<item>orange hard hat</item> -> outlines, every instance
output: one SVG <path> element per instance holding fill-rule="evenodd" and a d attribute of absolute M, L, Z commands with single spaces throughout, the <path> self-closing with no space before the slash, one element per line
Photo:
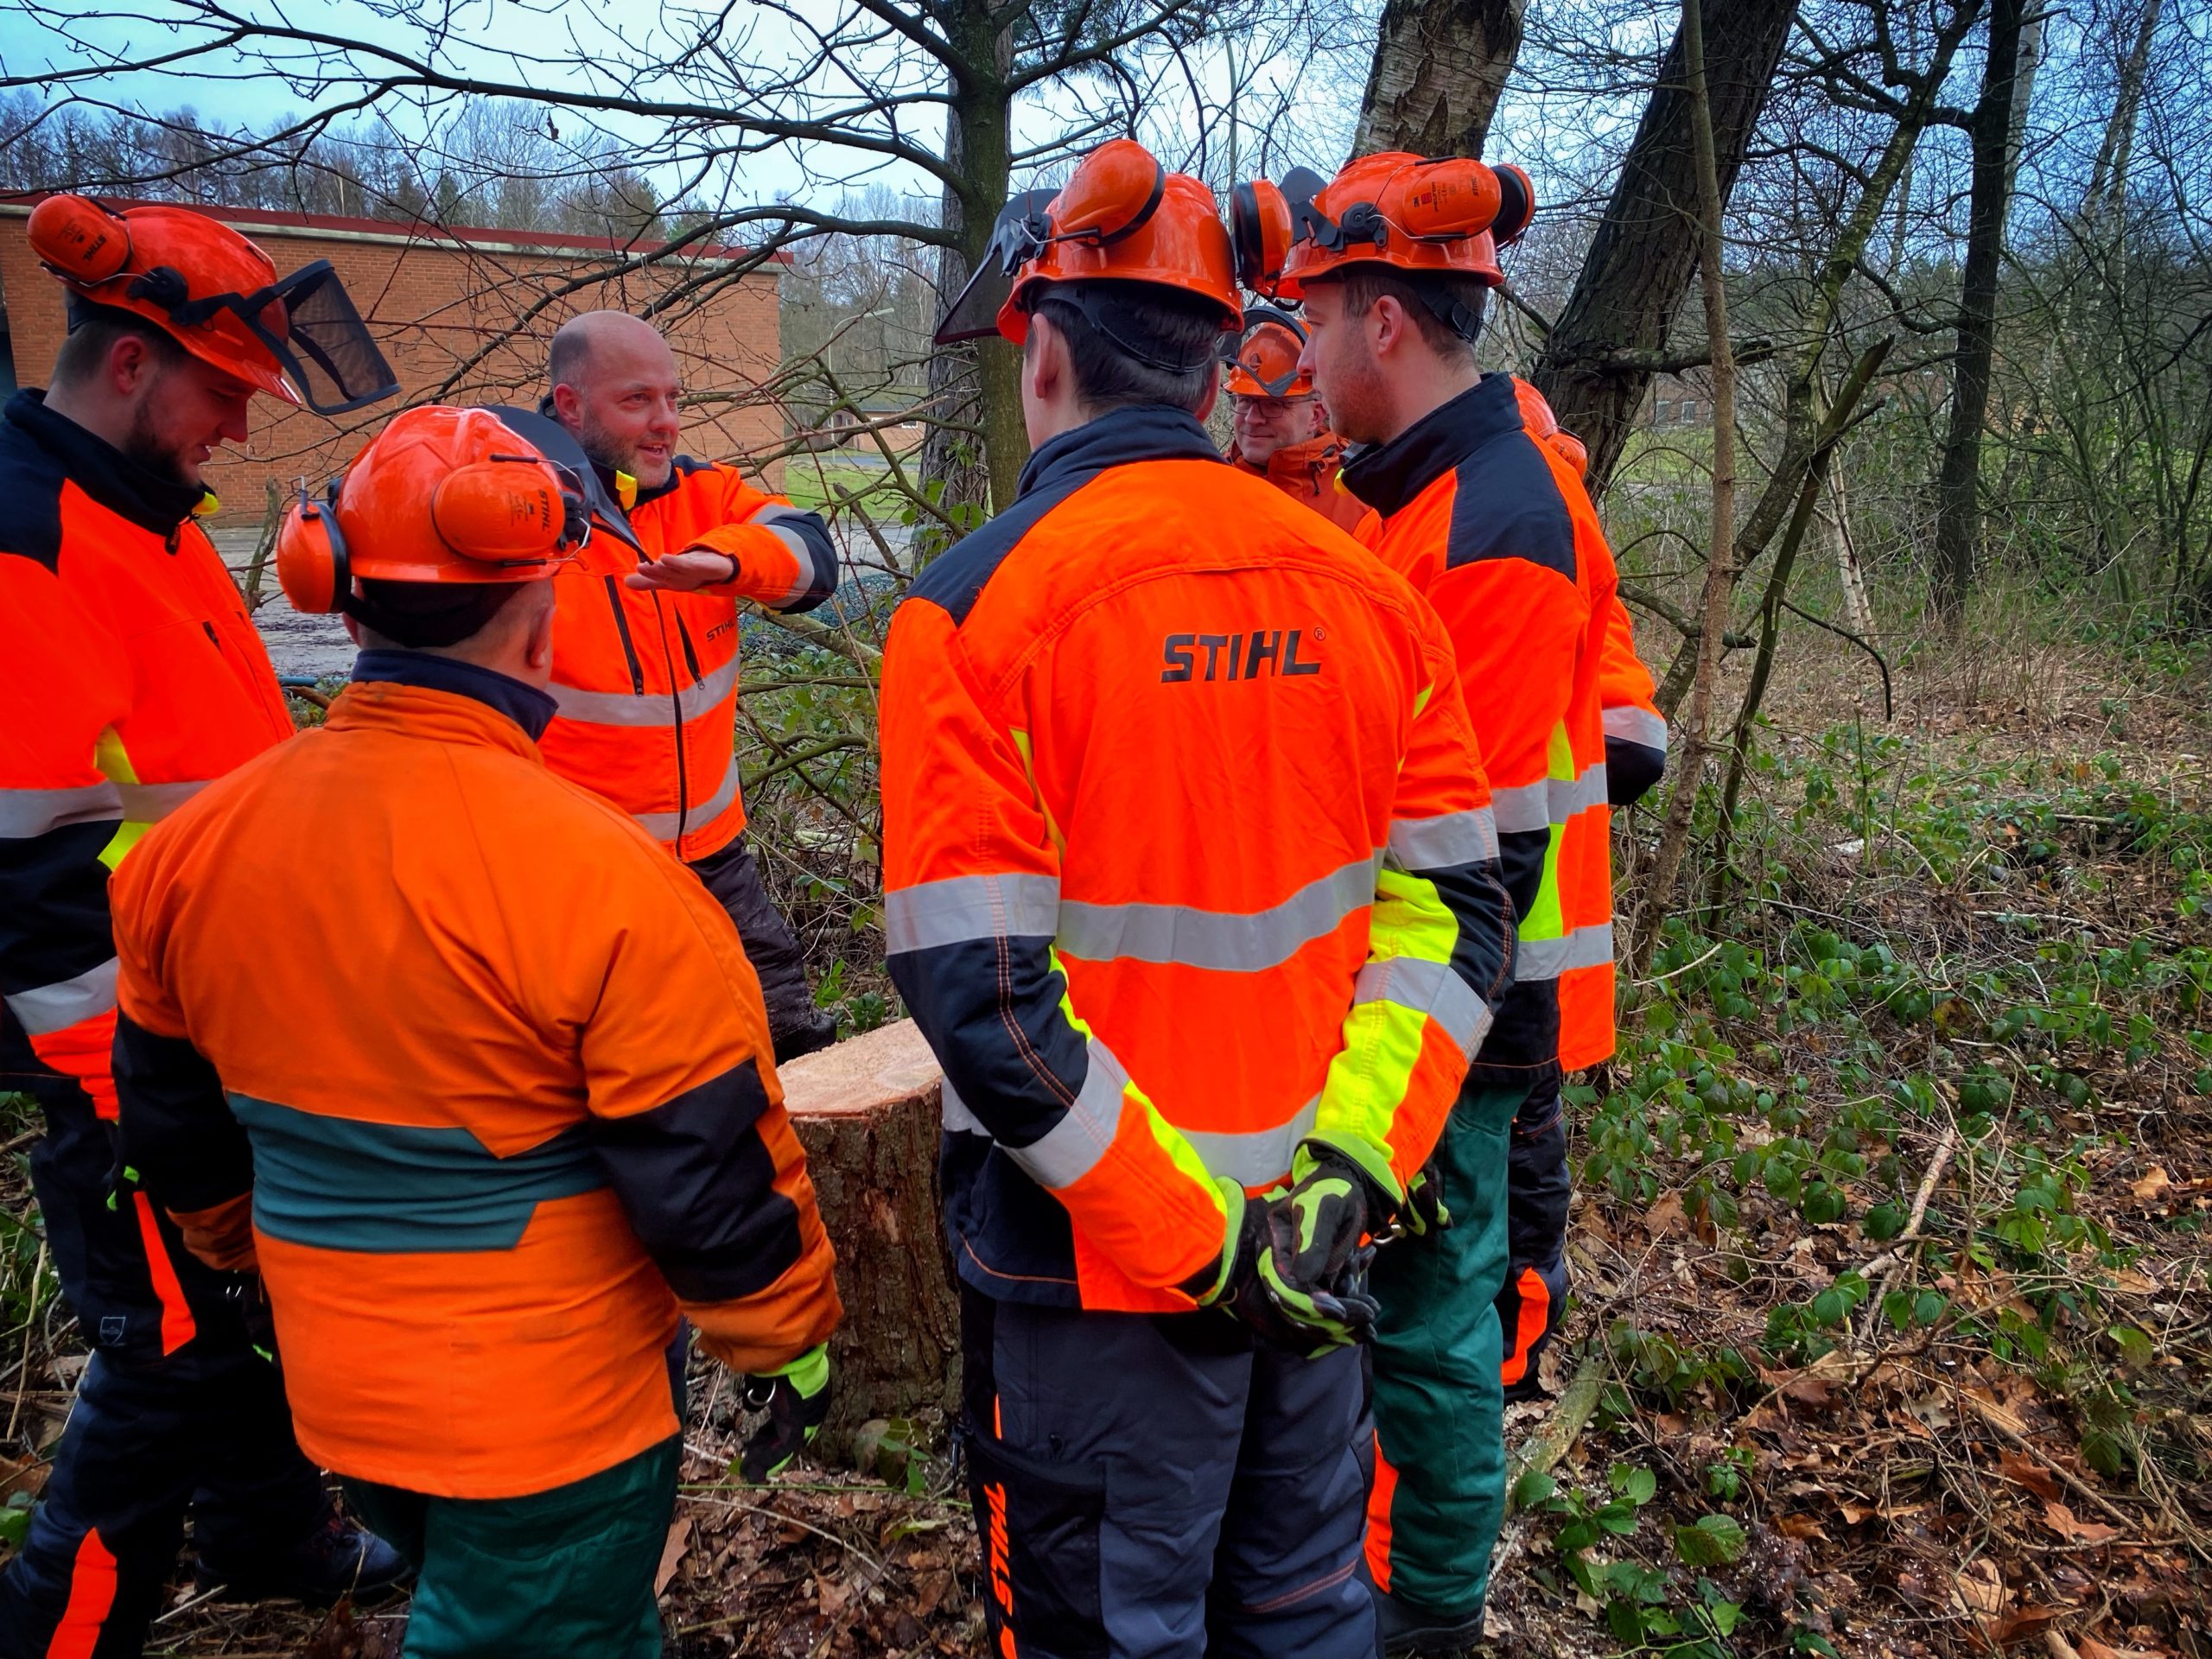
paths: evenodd
<path fill-rule="evenodd" d="M 1173 289 L 1217 303 L 1225 333 L 1243 326 L 1228 240 L 1210 189 L 1196 178 L 1167 172 L 1141 143 L 1116 138 L 1088 153 L 1059 192 L 1028 191 L 1011 197 L 995 225 L 989 249 L 935 334 L 939 346 L 996 334 L 1018 345 L 1026 340 L 1030 313 L 1046 289 L 1065 283 L 1097 282 L 1142 283 Z M 1185 372 L 1200 364 L 1160 364 L 1162 367 Z"/>
<path fill-rule="evenodd" d="M 1580 438 L 1560 427 L 1548 402 L 1530 382 L 1516 376 L 1512 382 L 1523 426 L 1531 435 L 1552 449 L 1580 475 L 1587 476 L 1587 448 Z"/>
<path fill-rule="evenodd" d="M 1457 157 L 1423 158 L 1410 152 L 1383 152 L 1354 160 L 1327 183 L 1308 168 L 1295 168 L 1277 185 L 1261 181 L 1237 185 L 1232 193 L 1231 232 L 1239 277 L 1247 288 L 1270 298 L 1300 299 L 1306 283 L 1355 263 L 1380 263 L 1416 277 L 1427 274 L 1469 276 L 1496 287 L 1503 282 L 1497 251 L 1524 232 L 1533 214 L 1533 188 L 1521 168 Z"/>
<path fill-rule="evenodd" d="M 41 200 L 30 215 L 27 234 L 35 257 L 70 290 L 73 327 L 81 317 L 79 302 L 127 311 L 156 323 L 194 356 L 264 392 L 326 415 L 347 412 L 398 391 L 397 382 L 328 261 L 316 261 L 280 280 L 269 257 L 249 238 L 200 212 L 158 204 L 117 210 L 86 196 L 62 194 Z"/>
<path fill-rule="evenodd" d="M 550 575 L 589 538 L 590 514 L 582 483 L 570 470 L 555 465 L 487 410 L 429 406 L 404 411 L 364 448 L 319 502 L 302 493 L 280 526 L 275 554 L 280 585 L 297 611 L 319 613 L 348 610 L 359 579 L 427 584 L 518 582 Z"/>
<path fill-rule="evenodd" d="M 1300 371 L 1299 360 L 1308 335 L 1303 327 L 1287 313 L 1269 306 L 1246 308 L 1243 332 L 1225 353 L 1227 364 L 1225 387 L 1231 395 L 1284 399 L 1312 395 L 1315 389 L 1310 374 Z"/>

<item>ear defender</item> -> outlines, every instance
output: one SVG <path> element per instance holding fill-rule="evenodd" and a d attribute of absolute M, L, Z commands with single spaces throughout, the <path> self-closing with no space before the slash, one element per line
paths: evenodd
<path fill-rule="evenodd" d="M 350 562 L 343 536 L 336 520 L 337 485 L 334 482 L 323 501 L 311 500 L 302 482 L 298 502 L 289 510 L 278 531 L 275 555 L 280 587 L 295 609 L 303 613 L 327 614 L 339 611 L 352 588 Z"/>
<path fill-rule="evenodd" d="M 59 275 L 88 285 L 107 281 L 120 274 L 129 263 L 131 249 L 129 229 L 122 219 L 90 198 L 74 194 L 56 194 L 39 203 L 30 215 L 26 232 L 32 250 L 43 264 Z"/>
<path fill-rule="evenodd" d="M 1507 163 L 1493 169 L 1502 200 L 1491 229 L 1496 246 L 1502 248 L 1512 244 L 1525 232 L 1533 219 L 1535 206 L 1533 185 L 1524 169 Z"/>
<path fill-rule="evenodd" d="M 1155 158 L 1134 139 L 1110 140 L 1085 156 L 1056 200 L 1050 217 L 1052 238 L 1095 241 L 1099 246 L 1109 245 L 1134 233 L 1152 218 L 1165 195 L 1166 172 Z"/>
<path fill-rule="evenodd" d="M 502 565 L 541 563 L 553 559 L 563 541 L 569 522 L 557 479 L 545 465 L 518 457 L 480 461 L 458 469 L 438 484 L 431 500 L 431 523 L 440 538 L 456 553 L 480 563 Z"/>
<path fill-rule="evenodd" d="M 1281 188 L 1268 181 L 1262 180 L 1236 185 L 1231 192 L 1230 231 L 1236 278 L 1248 289 L 1273 299 L 1292 240 L 1291 213 Z"/>
<path fill-rule="evenodd" d="M 1397 198 L 1377 204 L 1385 220 L 1410 238 L 1423 241 L 1456 241 L 1490 231 L 1498 217 L 1502 192 L 1497 175 L 1488 166 L 1475 161 L 1454 158 L 1414 165 L 1404 170 L 1391 181 L 1397 188 L 1387 193 Z"/>

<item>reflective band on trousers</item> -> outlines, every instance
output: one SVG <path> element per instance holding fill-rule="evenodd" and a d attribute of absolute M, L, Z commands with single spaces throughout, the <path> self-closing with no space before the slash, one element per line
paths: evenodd
<path fill-rule="evenodd" d="M 1664 753 L 1669 747 L 1669 737 L 1666 720 L 1655 712 L 1631 705 L 1605 709 L 1603 713 L 1604 734 Z"/>
<path fill-rule="evenodd" d="M 30 839 L 68 825 L 83 823 L 111 823 L 124 817 L 120 796 L 113 784 L 104 782 L 76 788 L 0 790 L 0 839 Z"/>
<path fill-rule="evenodd" d="M 112 957 L 72 979 L 4 995 L 5 1003 L 29 1035 L 36 1036 L 67 1028 L 82 1020 L 111 1011 L 116 1007 L 117 958 Z"/>
<path fill-rule="evenodd" d="M 569 686 L 555 681 L 548 688 L 556 702 L 557 716 L 590 724 L 648 728 L 668 725 L 671 721 L 670 693 L 662 690 L 637 693 L 600 691 Z M 700 717 L 730 696 L 739 678 L 739 662 L 734 655 L 728 662 L 708 674 L 697 683 L 680 689 L 674 699 L 677 711 L 685 721 Z"/>
<path fill-rule="evenodd" d="M 1491 809 L 1484 808 L 1423 819 L 1393 820 L 1389 832 L 1388 852 L 1400 868 L 1410 871 L 1445 869 L 1498 859 L 1497 826 Z"/>
<path fill-rule="evenodd" d="M 1601 760 L 1586 768 L 1574 779 L 1548 779 L 1529 785 L 1492 790 L 1491 798 L 1497 829 L 1502 834 L 1539 832 L 1567 822 L 1578 812 L 1589 807 L 1607 805 L 1609 798 L 1605 764 Z"/>
<path fill-rule="evenodd" d="M 1246 1132 L 1181 1130 L 1212 1175 L 1233 1178 L 1247 1186 L 1268 1185 L 1287 1177 L 1298 1144 L 1312 1132 L 1318 1117 L 1319 1095 L 1310 1097 L 1289 1121 L 1277 1128 Z M 988 1131 L 947 1082 L 942 1095 L 943 1128 L 948 1132 L 988 1135 Z M 1036 1147 L 1021 1149 L 1002 1148 L 1033 1177 L 1050 1185 L 1029 1164 L 1027 1158 Z M 1036 1144 L 1041 1147 L 1060 1131 L 1058 1127 Z"/>
<path fill-rule="evenodd" d="M 1554 980 L 1572 969 L 1611 964 L 1615 946 L 1611 920 L 1572 929 L 1562 937 L 1543 939 L 1522 939 L 1516 945 L 1514 964 L 1514 978 L 1516 982 Z"/>
<path fill-rule="evenodd" d="M 740 772 L 734 757 L 727 763 L 722 783 L 707 801 L 692 804 L 686 812 L 639 813 L 632 815 L 637 823 L 659 841 L 673 841 L 683 827 L 696 828 L 712 820 L 737 800 L 740 790 Z"/>
<path fill-rule="evenodd" d="M 1357 976 L 1354 1004 L 1387 1002 L 1407 1008 L 1436 1020 L 1471 1059 L 1492 1022 L 1492 1011 L 1449 964 L 1408 957 L 1367 963 Z"/>
<path fill-rule="evenodd" d="M 1255 972 L 1280 965 L 1307 944 L 1332 933 L 1345 918 L 1373 905 L 1376 862 L 1364 857 L 1316 880 L 1274 906 L 1248 913 L 1154 904 L 1099 905 L 1063 900 L 1060 906 L 1058 944 L 1062 954 L 1089 961 L 1131 960 L 1236 972 Z"/>

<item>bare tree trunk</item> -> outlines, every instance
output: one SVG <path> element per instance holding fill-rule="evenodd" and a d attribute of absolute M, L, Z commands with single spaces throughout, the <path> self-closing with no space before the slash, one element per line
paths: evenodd
<path fill-rule="evenodd" d="M 1979 491 L 1980 454 L 1994 354 L 1996 306 L 2012 166 L 2013 109 L 2020 88 L 2024 10 L 2034 0 L 1992 0 L 1986 60 L 1980 96 L 1972 118 L 1973 167 L 1967 242 L 1963 273 L 1949 423 L 1936 486 L 1938 512 L 1932 597 L 1936 613 L 1948 629 L 1957 629 L 1974 582 L 1981 530 Z"/>
<path fill-rule="evenodd" d="M 2150 53 L 2161 8 L 2161 0 L 2145 0 L 2132 51 L 2121 67 L 2118 94 L 2101 142 L 2082 207 L 2083 218 L 2094 218 L 2108 206 L 2124 199 L 2133 136 L 2139 120 Z"/>
<path fill-rule="evenodd" d="M 1830 541 L 1843 596 L 1847 624 L 1851 632 L 1865 639 L 1873 632 L 1873 617 L 1862 565 L 1850 531 L 1847 476 L 1840 468 L 1831 468 L 1828 479 L 1829 512 L 1822 514 L 1821 527 Z"/>
<path fill-rule="evenodd" d="M 1733 581 L 1734 534 L 1734 361 L 1729 337 L 1721 226 L 1725 195 L 1720 181 L 1700 0 L 1684 0 L 1678 43 L 1681 50 L 1694 160 L 1697 219 L 1694 238 L 1711 362 L 1713 403 L 1713 512 L 1697 660 L 1684 720 L 1682 762 L 1672 787 L 1639 918 L 1638 932 L 1630 964 L 1632 976 L 1644 972 L 1670 906 L 1712 747 L 1711 723 Z"/>
<path fill-rule="evenodd" d="M 1489 125 L 1521 44 L 1526 0 L 1387 0 L 1352 148 L 1354 156 L 1389 149 L 1410 149 L 1424 155 L 1480 156 Z"/>
<path fill-rule="evenodd" d="M 1531 377 L 1567 427 L 1588 446 L 1592 493 L 1601 491 L 1624 448 L 1699 261 L 1696 205 L 1699 189 L 1683 35 L 1679 30 L 1647 105 L 1573 294 L 1548 336 Z M 1721 200 L 1726 202 L 1765 101 L 1796 12 L 1796 0 L 1712 0 L 1707 18 L 1708 105 Z"/>

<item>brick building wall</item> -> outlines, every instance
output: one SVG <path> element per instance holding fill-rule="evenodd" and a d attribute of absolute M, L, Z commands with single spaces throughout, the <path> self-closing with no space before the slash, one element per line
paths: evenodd
<path fill-rule="evenodd" d="M 218 524 L 248 530 L 264 516 L 269 483 L 289 494 L 302 475 L 316 488 L 399 408 L 429 401 L 535 403 L 543 391 L 545 349 L 559 323 L 581 311 L 609 307 L 638 312 L 676 289 L 679 296 L 658 321 L 671 340 L 692 407 L 687 415 L 683 448 L 702 458 L 742 461 L 783 442 L 784 416 L 764 393 L 779 358 L 777 264 L 735 276 L 734 249 L 712 248 L 626 270 L 660 245 L 501 230 L 448 229 L 239 209 L 204 210 L 257 241 L 283 274 L 319 259 L 329 259 L 377 338 L 402 387 L 398 396 L 334 421 L 257 397 L 251 435 L 242 448 L 220 450 L 206 470 L 223 507 Z M 64 291 L 31 255 L 25 228 L 34 198 L 0 198 L 0 294 L 17 383 L 42 386 L 65 332 Z M 763 469 L 779 485 L 780 461 Z"/>

